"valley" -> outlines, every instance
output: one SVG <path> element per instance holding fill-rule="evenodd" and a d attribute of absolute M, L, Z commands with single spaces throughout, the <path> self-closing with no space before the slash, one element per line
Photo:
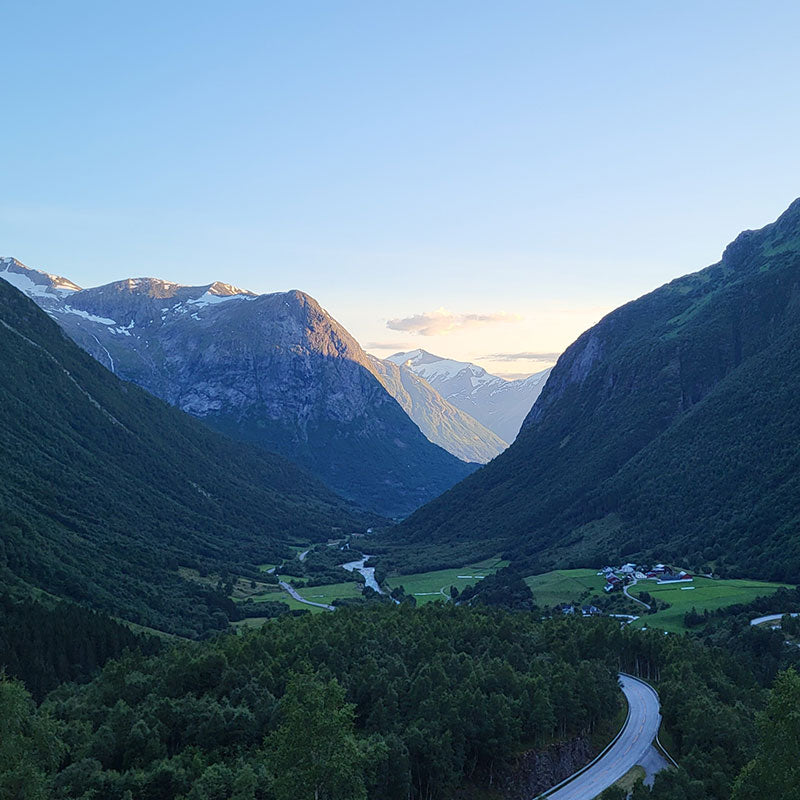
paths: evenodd
<path fill-rule="evenodd" d="M 730 245 L 721 263 L 620 309 L 578 340 L 550 370 L 512 381 L 418 348 L 381 361 L 367 354 L 316 301 L 300 292 L 256 295 L 223 283 L 196 287 L 138 278 L 88 290 L 7 259 L 0 286 L 0 354 L 8 379 L 0 385 L 0 573 L 1 708 L 13 706 L 15 759 L 30 766 L 24 778 L 0 765 L 0 788 L 22 780 L 59 800 L 77 800 L 90 793 L 115 800 L 291 800 L 327 758 L 320 784 L 329 800 L 526 800 L 542 794 L 590 799 L 617 790 L 653 800 L 738 800 L 761 739 L 758 715 L 793 685 L 800 659 L 792 615 L 799 613 L 796 525 L 796 307 L 785 298 L 800 263 L 800 206 L 796 202 L 779 221 Z M 787 375 L 754 393 L 753 374 L 773 375 L 779 363 Z M 518 435 L 507 415 L 531 402 Z M 80 633 L 76 646 L 60 644 L 71 625 Z M 784 631 L 769 624 L 776 609 L 786 614 Z M 751 312 L 752 296 L 764 295 L 762 311 Z M 58 758 L 37 749 L 44 736 Z M 740 343 L 729 353 L 729 324 Z"/>
<path fill-rule="evenodd" d="M 792 100 L 800 70 L 800 4 L 531 2 L 73 3 L 8 1 L 0 5 L 3 40 L 0 254 L 0 800 L 800 800 L 800 291 L 799 104 Z"/>
<path fill-rule="evenodd" d="M 607 577 L 602 571 L 584 568 L 554 571 L 522 578 L 530 590 L 533 607 L 548 615 L 608 616 L 634 629 L 656 629 L 672 633 L 685 633 L 708 621 L 708 614 L 734 606 L 744 606 L 759 598 L 768 598 L 782 588 L 792 588 L 789 584 L 743 579 L 729 579 L 693 576 L 687 581 L 663 582 L 643 577 L 624 588 L 625 592 L 606 593 Z M 335 540 L 315 547 L 327 560 L 353 575 L 350 581 L 328 582 L 311 574 L 300 578 L 283 573 L 297 561 L 304 562 L 315 546 L 294 545 L 296 555 L 275 572 L 276 583 L 248 582 L 242 578 L 233 585 L 232 597 L 245 617 L 234 624 L 251 626 L 265 622 L 267 618 L 250 615 L 247 606 L 264 602 L 283 603 L 291 610 L 317 613 L 354 603 L 364 603 L 364 586 L 369 586 L 376 601 L 390 597 L 396 602 L 410 602 L 417 605 L 435 602 L 456 603 L 465 589 L 511 566 L 511 562 L 498 556 L 455 568 L 386 576 L 380 586 L 375 579 L 375 567 L 364 567 L 371 557 L 360 554 L 355 561 L 352 546 L 367 544 L 361 539 Z"/>

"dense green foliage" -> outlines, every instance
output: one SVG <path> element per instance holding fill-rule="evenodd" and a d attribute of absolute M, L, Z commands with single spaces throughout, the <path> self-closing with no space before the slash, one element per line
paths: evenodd
<path fill-rule="evenodd" d="M 765 796 L 779 797 L 783 800 L 800 800 L 800 706 L 800 676 L 792 669 L 778 677 L 773 688 L 767 707 L 758 720 L 759 744 L 756 756 L 746 767 L 737 781 L 733 795 L 734 800 L 759 800 Z"/>
<path fill-rule="evenodd" d="M 535 599 L 529 587 L 518 570 L 508 567 L 493 574 L 488 575 L 474 585 L 469 585 L 459 593 L 457 589 L 451 598 L 462 604 L 495 606 L 520 611 L 529 611 L 535 609 Z"/>
<path fill-rule="evenodd" d="M 422 609 L 380 604 L 328 614 L 276 619 L 260 630 L 172 648 L 155 658 L 134 654 L 106 666 L 100 676 L 88 685 L 63 687 L 49 696 L 42 709 L 63 724 L 70 752 L 54 780 L 55 797 L 80 797 L 90 789 L 108 800 L 122 799 L 128 790 L 136 798 L 225 797 L 200 788 L 217 779 L 230 793 L 235 776 L 244 772 L 260 777 L 255 786 L 237 798 L 281 798 L 313 769 L 307 751 L 317 746 L 320 758 L 329 758 L 320 740 L 331 714 L 342 722 L 336 745 L 349 781 L 365 750 L 374 769 L 357 768 L 371 799 L 449 798 L 468 777 L 481 784 L 518 750 L 584 732 L 614 715 L 621 699 L 603 641 L 618 634 L 615 624 L 572 625 L 562 620 L 544 624 L 531 615 L 433 605 Z M 308 733 L 292 764 L 287 751 L 303 726 Z M 352 703 L 354 726 L 351 738 L 348 705 Z M 348 792 L 358 797 L 358 780 Z M 345 690 L 340 698 L 332 680 Z"/>
<path fill-rule="evenodd" d="M 736 777 L 754 756 L 757 737 L 756 718 L 767 704 L 768 690 L 782 669 L 800 666 L 800 649 L 786 645 L 784 633 L 769 628 L 750 626 L 750 620 L 772 607 L 773 598 L 762 598 L 748 605 L 723 609 L 708 615 L 705 626 L 691 637 L 667 637 L 680 648 L 662 671 L 658 685 L 671 754 L 678 760 L 682 769 L 657 775 L 653 794 L 654 800 L 729 800 Z M 778 594 L 785 600 L 800 596 L 796 590 L 781 590 Z"/>
<path fill-rule="evenodd" d="M 652 681 L 660 691 L 664 721 L 662 737 L 681 769 L 660 773 L 652 791 L 637 787 L 636 800 L 729 800 L 737 775 L 755 775 L 759 764 L 797 734 L 782 681 L 770 703 L 768 688 L 782 669 L 800 664 L 800 649 L 785 645 L 783 632 L 749 625 L 752 609 L 710 615 L 703 629 L 689 638 L 621 628 L 613 619 L 563 617 L 543 621 L 535 614 L 439 603 L 420 608 L 381 603 L 329 614 L 280 617 L 260 629 L 199 643 L 177 643 L 152 656 L 133 651 L 109 663 L 90 684 L 61 686 L 37 710 L 14 680 L 0 679 L 0 706 L 13 708 L 0 755 L 0 799 L 18 796 L 4 786 L 18 786 L 22 774 L 33 789 L 29 797 L 177 800 L 273 800 L 318 798 L 427 799 L 464 797 L 467 786 L 484 787 L 522 751 L 586 733 L 613 716 L 621 699 L 614 676 L 618 669 Z M 766 708 L 764 719 L 777 724 L 782 736 L 770 738 L 766 721 L 760 724 L 761 744 L 757 749 L 757 717 Z M 791 764 L 775 769 L 774 784 L 791 779 Z"/>
<path fill-rule="evenodd" d="M 525 559 L 538 569 L 634 558 L 681 561 L 693 568 L 710 563 L 718 573 L 796 582 L 800 576 L 800 507 L 800 302 L 800 200 L 775 223 L 757 232 L 745 232 L 728 248 L 719 264 L 682 278 L 614 311 L 582 336 L 561 357 L 513 446 L 490 464 L 414 514 L 385 541 L 418 547 L 458 547 L 466 540 Z"/>
<path fill-rule="evenodd" d="M 374 748 L 356 738 L 354 727 L 354 705 L 346 703 L 344 691 L 335 678 L 323 683 L 313 676 L 299 674 L 290 679 L 279 705 L 280 726 L 267 737 L 266 748 L 274 773 L 273 789 L 277 800 L 366 800 L 365 775 L 368 771 L 371 757 L 385 755 L 385 748 Z"/>
<path fill-rule="evenodd" d="M 46 314 L 5 281 L 0 281 L 0 362 L 4 378 L 0 383 L 0 581 L 33 585 L 55 595 L 81 601 L 136 622 L 189 635 L 227 626 L 231 605 L 220 593 L 177 576 L 178 566 L 194 567 L 204 573 L 255 572 L 254 564 L 278 561 L 291 537 L 326 539 L 333 529 L 356 530 L 365 523 L 324 487 L 282 458 L 227 439 L 134 386 L 122 382 L 68 340 Z"/>
<path fill-rule="evenodd" d="M 156 652 L 160 646 L 157 639 L 135 634 L 127 627 L 106 616 L 70 603 L 58 603 L 51 605 L 29 601 L 18 602 L 5 595 L 0 597 L 0 669 L 4 669 L 7 675 L 22 679 L 35 699 L 39 702 L 47 692 L 64 682 L 83 682 L 89 680 L 106 661 L 120 655 L 127 649 L 135 649 L 148 653 Z"/>
<path fill-rule="evenodd" d="M 61 731 L 48 715 L 37 711 L 33 701 L 20 682 L 8 678 L 0 671 L 0 799 L 5 800 L 49 800 L 52 774 L 57 770 L 66 747 L 60 735 Z"/>

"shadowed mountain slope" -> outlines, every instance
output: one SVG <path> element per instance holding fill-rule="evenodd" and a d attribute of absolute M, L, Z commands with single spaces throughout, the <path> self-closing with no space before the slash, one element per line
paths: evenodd
<path fill-rule="evenodd" d="M 0 573 L 6 585 L 22 584 L 78 601 L 137 622 L 190 635 L 227 625 L 229 601 L 217 592 L 181 578 L 179 568 L 192 567 L 204 574 L 250 569 L 288 553 L 286 542 L 327 539 L 335 530 L 357 530 L 369 523 L 320 483 L 283 458 L 248 445 L 233 442 L 135 386 L 121 381 L 77 347 L 44 312 L 7 282 L 0 280 Z"/>
<path fill-rule="evenodd" d="M 389 392 L 374 364 L 348 332 L 311 297 L 299 291 L 256 295 L 226 284 L 189 287 L 151 278 L 130 279 L 82 291 L 66 280 L 27 268 L 11 258 L 0 262 L 0 276 L 12 281 L 47 311 L 79 345 L 111 370 L 232 437 L 255 443 L 294 460 L 343 496 L 385 516 L 404 516 L 476 469 L 428 440 Z M 461 452 L 487 460 L 501 449 L 490 433 L 481 429 L 487 440 Z M 470 431 L 461 418 L 459 431 L 470 436 L 480 432 L 476 422 Z M 438 411 L 452 425 L 457 411 L 448 412 L 440 402 Z"/>
<path fill-rule="evenodd" d="M 514 444 L 495 461 L 413 515 L 393 536 L 416 546 L 480 546 L 493 553 L 499 546 L 539 568 L 640 554 L 715 566 L 719 570 L 785 580 L 800 580 L 800 201 L 796 201 L 776 222 L 760 230 L 744 232 L 727 248 L 719 264 L 679 279 L 611 313 L 584 334 L 562 355 Z"/>

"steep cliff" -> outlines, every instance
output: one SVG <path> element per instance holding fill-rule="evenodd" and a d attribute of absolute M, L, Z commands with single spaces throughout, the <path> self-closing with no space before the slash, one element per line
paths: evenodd
<path fill-rule="evenodd" d="M 796 201 L 774 225 L 741 234 L 714 266 L 679 279 L 614 311 L 582 336 L 562 355 L 513 446 L 494 462 L 412 517 L 402 529 L 407 541 L 443 543 L 486 538 L 538 567 L 647 553 L 714 564 L 719 569 L 787 579 L 800 575 L 800 459 L 800 201 Z"/>

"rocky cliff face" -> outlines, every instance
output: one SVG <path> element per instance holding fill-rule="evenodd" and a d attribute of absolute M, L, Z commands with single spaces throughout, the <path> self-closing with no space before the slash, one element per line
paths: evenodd
<path fill-rule="evenodd" d="M 537 797 L 543 792 L 564 780 L 589 762 L 594 754 L 587 737 L 577 737 L 567 741 L 554 744 L 544 750 L 532 750 L 521 755 L 513 766 L 500 772 L 495 786 L 506 800 L 530 800 Z"/>
<path fill-rule="evenodd" d="M 712 562 L 751 576 L 793 581 L 800 568 L 800 539 L 788 533 L 797 528 L 800 481 L 796 458 L 800 442 L 800 201 L 796 201 L 774 224 L 741 235 L 726 250 L 719 263 L 676 280 L 612 312 L 576 340 L 559 359 L 513 445 L 489 465 L 417 513 L 407 523 L 401 535 L 413 541 L 442 543 L 471 538 L 483 540 L 494 525 L 499 546 L 540 568 L 618 558 L 629 560 L 670 557 L 700 566 Z"/>
<path fill-rule="evenodd" d="M 151 278 L 133 279 L 81 291 L 73 284 L 28 269 L 11 259 L 0 263 L 0 276 L 22 285 L 79 345 L 119 376 L 133 382 L 231 436 L 260 444 L 306 467 L 342 495 L 386 516 L 404 516 L 475 469 L 428 441 L 382 384 L 380 372 L 351 336 L 310 297 L 298 291 L 257 296 L 227 284 L 187 287 Z"/>
<path fill-rule="evenodd" d="M 425 380 L 413 372 L 409 367 L 369 356 L 373 372 L 382 384 L 420 428 L 427 438 L 463 460 L 470 462 L 486 463 L 506 449 L 507 443 L 475 419 L 446 400 Z"/>

